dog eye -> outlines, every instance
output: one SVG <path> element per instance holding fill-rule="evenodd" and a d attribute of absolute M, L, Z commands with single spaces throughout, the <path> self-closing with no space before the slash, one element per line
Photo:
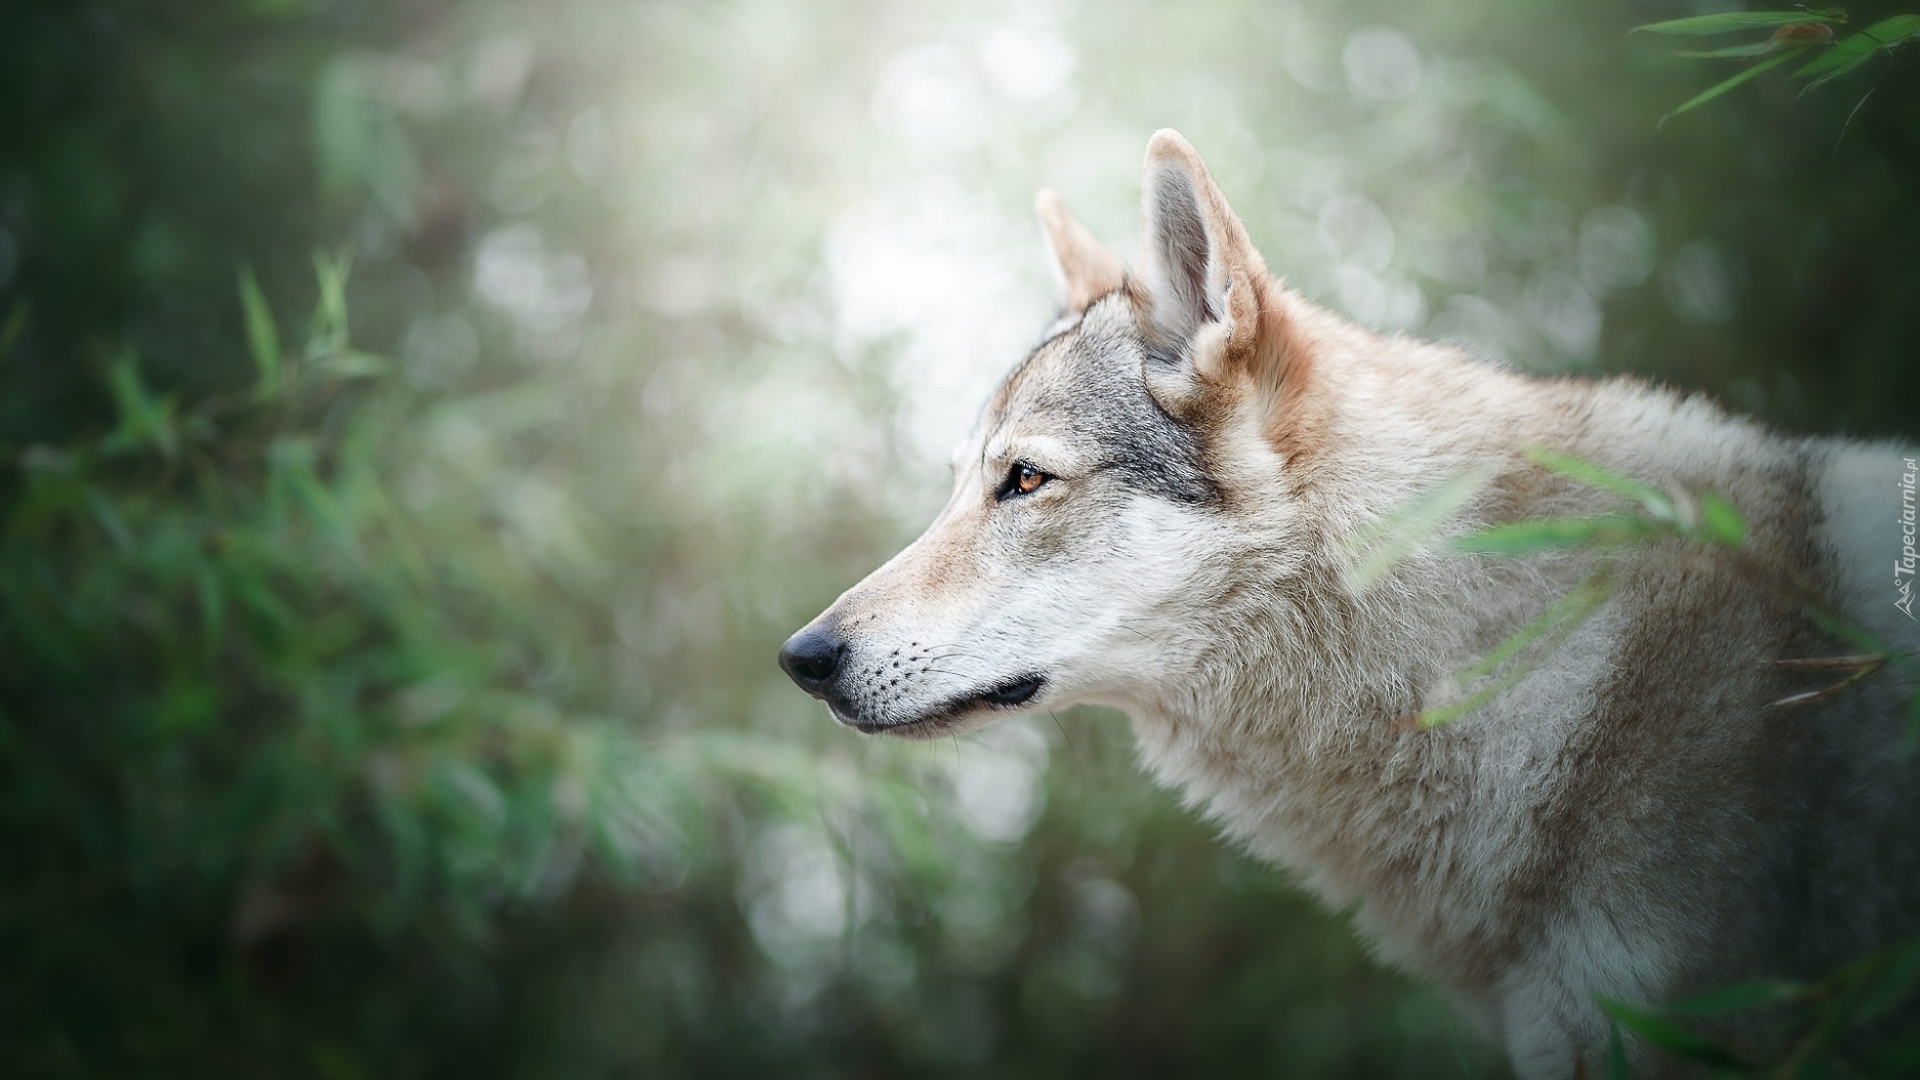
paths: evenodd
<path fill-rule="evenodd" d="M 1002 500 L 1020 495 L 1030 494 L 1052 478 L 1049 474 L 1043 472 L 1024 462 L 1016 462 L 1010 469 L 995 497 Z"/>

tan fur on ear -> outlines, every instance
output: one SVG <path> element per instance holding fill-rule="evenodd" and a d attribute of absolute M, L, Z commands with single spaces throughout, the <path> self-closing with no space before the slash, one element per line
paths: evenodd
<path fill-rule="evenodd" d="M 1125 275 L 1123 263 L 1115 253 L 1095 237 L 1069 213 L 1060 197 L 1050 189 L 1043 189 L 1036 194 L 1035 205 L 1053 261 L 1056 274 L 1064 290 L 1066 311 L 1080 315 L 1096 299 L 1122 287 Z"/>
<path fill-rule="evenodd" d="M 1152 136 L 1146 153 L 1146 224 L 1150 239 L 1167 215 L 1180 210 L 1154 200 L 1191 198 L 1205 236 L 1206 306 L 1226 332 L 1218 338 L 1202 333 L 1206 346 L 1189 350 L 1195 372 L 1204 382 L 1247 381 L 1267 401 L 1273 425 L 1297 422 L 1299 391 L 1304 388 L 1310 342 L 1301 340 L 1293 315 L 1295 298 L 1270 277 L 1265 262 L 1194 147 L 1176 131 L 1163 128 Z M 1148 265 L 1136 289 L 1135 301 L 1150 320 L 1162 298 L 1149 295 L 1154 288 L 1178 288 L 1180 283 L 1164 281 L 1165 272 Z"/>

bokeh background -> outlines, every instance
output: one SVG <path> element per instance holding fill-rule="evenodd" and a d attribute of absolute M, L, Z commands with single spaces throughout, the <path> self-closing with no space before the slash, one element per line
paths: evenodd
<path fill-rule="evenodd" d="M 1647 374 L 1798 430 L 1915 435 L 1920 117 L 1912 71 L 1882 62 L 1808 97 L 1766 77 L 1656 131 L 1662 113 L 1733 69 L 1680 59 L 1630 26 L 1705 10 L 1684 0 L 1116 1 L 805 0 L 207 0 L 192 4 L 34 0 L 9 5 L 0 38 L 0 1064 L 9 1076 L 371 1077 L 1499 1076 L 1503 1066 L 1434 993 L 1370 962 L 1343 921 L 1222 842 L 1136 771 L 1123 718 L 1083 709 L 931 745 L 873 741 L 838 728 L 775 669 L 778 642 L 917 531 L 944 498 L 946 452 L 1055 303 L 1030 202 L 1051 185 L 1097 233 L 1133 251 L 1141 151 L 1155 127 L 1176 126 L 1198 146 L 1278 273 L 1365 324 L 1456 341 L 1529 372 Z"/>

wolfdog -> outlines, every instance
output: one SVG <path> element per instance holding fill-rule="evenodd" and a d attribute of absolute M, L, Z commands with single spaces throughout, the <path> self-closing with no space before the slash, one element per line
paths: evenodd
<path fill-rule="evenodd" d="M 1920 641 L 1895 595 L 1911 527 L 1912 449 L 1778 434 L 1693 398 L 1631 380 L 1535 379 L 1440 345 L 1376 334 L 1311 303 L 1273 278 L 1192 145 L 1170 129 L 1153 135 L 1145 162 L 1143 256 L 1131 271 L 1044 190 L 1036 204 L 1066 303 L 1038 346 L 1002 382 L 953 460 L 953 496 L 924 534 L 786 642 L 779 660 L 792 679 L 857 731 L 929 739 L 1026 711 L 1095 702 L 1129 713 L 1144 765 L 1252 853 L 1287 866 L 1330 905 L 1354 905 L 1356 926 L 1383 960 L 1437 982 L 1528 1078 L 1605 1074 L 1611 1033 L 1597 996 L 1646 1007 L 1759 976 L 1815 978 L 1876 945 L 1920 932 L 1920 774 L 1900 751 L 1910 677 L 1893 664 L 1835 694 L 1807 693 L 1822 658 L 1860 650 L 1833 636 L 1839 619 L 1904 652 Z M 1502 558 L 1427 541 L 1368 588 L 1355 586 L 1344 541 L 1443 479 L 1476 471 L 1489 478 L 1452 519 L 1457 528 L 1608 510 L 1618 497 L 1535 463 L 1533 447 L 1554 450 L 1685 495 L 1719 492 L 1746 516 L 1740 550 L 1667 537 L 1609 551 L 1612 592 L 1536 668 L 1480 707 L 1430 731 L 1406 720 L 1457 693 L 1456 674 L 1568 595 L 1604 556 L 1586 548 Z M 1703 1021 L 1704 1031 L 1748 1055 L 1780 1052 L 1779 1016 Z M 1628 1037 L 1635 1075 L 1685 1075 L 1685 1067 Z"/>

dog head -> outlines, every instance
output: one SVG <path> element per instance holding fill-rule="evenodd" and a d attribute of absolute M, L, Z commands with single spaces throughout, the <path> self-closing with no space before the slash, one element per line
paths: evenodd
<path fill-rule="evenodd" d="M 1085 702 L 1131 707 L 1167 700 L 1196 678 L 1220 638 L 1219 614 L 1248 589 L 1247 564 L 1258 561 L 1260 578 L 1284 576 L 1297 551 L 1285 465 L 1301 452 L 1302 423 L 1292 415 L 1308 376 L 1290 316 L 1296 300 L 1269 279 L 1264 263 L 1193 148 L 1175 132 L 1161 130 L 1148 145 L 1144 191 L 1145 251 L 1136 274 L 1078 223 L 1049 191 L 1036 204 L 1065 298 L 1065 309 L 1038 347 L 1003 381 L 953 460 L 955 483 L 950 501 L 924 534 L 786 642 L 779 661 L 799 686 L 828 703 L 837 719 L 862 731 L 930 738 L 983 725 L 1008 713 Z"/>

